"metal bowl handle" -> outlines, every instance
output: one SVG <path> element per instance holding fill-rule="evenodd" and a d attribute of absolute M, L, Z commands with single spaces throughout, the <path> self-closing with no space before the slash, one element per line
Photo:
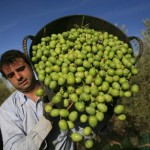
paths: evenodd
<path fill-rule="evenodd" d="M 37 73 L 34 67 L 29 54 L 29 50 L 27 48 L 27 43 L 29 39 L 32 40 L 33 40 L 34 36 L 30 35 L 28 35 L 24 37 L 22 44 L 23 49 L 24 53 L 26 56 L 26 57 L 28 60 L 33 70 L 37 77 L 38 77 L 37 74 Z M 44 83 L 41 82 L 43 81 L 39 81 L 41 86 L 45 91 L 45 95 L 42 97 L 42 99 L 44 103 L 48 103 L 48 102 L 52 105 L 53 105 L 51 101 L 50 102 L 51 96 L 52 98 L 55 94 L 55 93 L 49 90 L 44 84 Z"/>
<path fill-rule="evenodd" d="M 138 42 L 139 46 L 139 51 L 137 56 L 136 57 L 136 61 L 135 62 L 137 63 L 141 57 L 143 52 L 143 44 L 142 40 L 138 37 L 134 36 L 131 36 L 127 38 L 131 41 L 132 40 L 136 40 Z"/>
<path fill-rule="evenodd" d="M 28 40 L 28 39 L 33 40 L 34 36 L 30 35 L 26 35 L 28 36 L 25 36 L 22 42 L 22 45 L 24 53 L 26 56 L 32 67 L 33 69 L 33 67 L 29 54 L 27 46 Z"/>
<path fill-rule="evenodd" d="M 30 35 L 28 35 L 24 37 L 22 44 L 23 50 L 25 55 L 29 58 L 29 53 L 28 52 L 27 45 L 28 39 L 33 40 L 34 36 Z"/>

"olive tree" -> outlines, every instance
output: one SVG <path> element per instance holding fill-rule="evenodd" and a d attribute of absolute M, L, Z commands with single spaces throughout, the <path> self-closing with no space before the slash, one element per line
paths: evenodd
<path fill-rule="evenodd" d="M 148 20 L 144 20 L 144 24 L 146 28 L 146 30 L 142 32 L 143 37 L 142 39 L 144 48 L 143 53 L 137 64 L 136 64 L 139 69 L 139 74 L 132 78 L 131 82 L 133 83 L 137 83 L 139 86 L 139 92 L 135 94 L 135 95 L 128 99 L 126 98 L 122 99 L 122 103 L 126 106 L 127 119 L 128 123 L 128 128 L 132 129 L 131 130 L 130 134 L 134 132 L 134 134 L 138 134 L 136 136 L 140 137 L 139 144 L 144 146 L 145 148 L 145 144 L 149 144 L 150 142 L 150 117 L 149 113 L 150 107 L 150 66 L 150 59 L 149 61 L 150 55 L 150 19 L 146 19 Z M 142 142 L 141 140 L 142 138 Z"/>
<path fill-rule="evenodd" d="M 9 86 L 8 87 L 7 81 L 3 78 L 1 76 L 0 81 L 0 105 L 4 102 L 7 97 L 14 91 L 14 88 L 13 88 Z"/>

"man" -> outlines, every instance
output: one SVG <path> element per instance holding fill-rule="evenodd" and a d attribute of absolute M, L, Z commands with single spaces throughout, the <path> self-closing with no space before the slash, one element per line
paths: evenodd
<path fill-rule="evenodd" d="M 57 120 L 52 123 L 44 117 L 43 112 L 43 101 L 34 93 L 40 86 L 39 82 L 35 79 L 34 73 L 30 64 L 28 60 L 23 53 L 18 50 L 10 50 L 1 55 L 0 61 L 0 71 L 5 78 L 16 88 L 16 91 L 11 95 L 8 98 L 1 106 L 0 111 L 0 126 L 2 134 L 3 140 L 3 150 L 36 150 L 43 149 L 70 150 L 74 149 L 74 145 L 66 131 L 64 132 L 59 131 Z"/>

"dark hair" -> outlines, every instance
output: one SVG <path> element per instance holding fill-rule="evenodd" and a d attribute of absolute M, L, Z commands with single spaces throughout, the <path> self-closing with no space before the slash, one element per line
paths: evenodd
<path fill-rule="evenodd" d="M 2 54 L 0 60 L 0 72 L 1 72 L 3 77 L 5 77 L 5 75 L 2 68 L 3 68 L 4 65 L 9 65 L 16 61 L 17 58 L 22 58 L 27 64 L 31 66 L 31 65 L 28 59 L 24 53 L 18 50 L 11 49 L 13 50 L 9 50 Z"/>

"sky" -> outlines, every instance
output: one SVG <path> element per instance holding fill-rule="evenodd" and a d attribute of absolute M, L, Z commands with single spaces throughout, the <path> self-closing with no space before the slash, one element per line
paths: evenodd
<path fill-rule="evenodd" d="M 127 36 L 137 36 L 142 38 L 141 32 L 146 29 L 143 23 L 143 20 L 150 18 L 150 0 L 132 0 L 128 1 L 122 0 L 1 0 L 0 3 L 0 56 L 4 52 L 10 49 L 18 49 L 22 51 L 22 43 L 24 36 L 31 35 L 35 36 L 42 27 L 56 19 L 66 16 L 79 14 L 88 15 L 100 18 L 105 20 L 113 24 L 117 24 L 120 26 L 125 25 L 128 30 Z M 29 40 L 28 45 L 29 47 L 32 41 Z"/>

